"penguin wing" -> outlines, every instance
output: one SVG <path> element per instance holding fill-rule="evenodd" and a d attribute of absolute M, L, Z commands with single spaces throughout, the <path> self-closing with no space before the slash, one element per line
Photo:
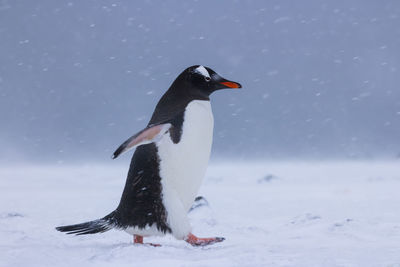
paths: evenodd
<path fill-rule="evenodd" d="M 112 158 L 115 159 L 121 154 L 138 146 L 151 143 L 160 140 L 163 135 L 168 132 L 172 125 L 169 123 L 163 123 L 165 124 L 150 125 L 145 128 L 129 138 L 124 143 L 120 145 L 116 151 L 113 154 Z"/>

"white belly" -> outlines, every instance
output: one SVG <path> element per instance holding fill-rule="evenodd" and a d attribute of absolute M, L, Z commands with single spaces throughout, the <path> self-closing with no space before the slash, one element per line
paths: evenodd
<path fill-rule="evenodd" d="M 160 174 L 163 191 L 163 198 L 165 207 L 167 211 L 167 215 L 171 228 L 177 228 L 172 225 L 175 221 L 183 220 L 182 216 L 186 217 L 186 215 L 192 204 L 197 194 L 205 174 L 209 159 L 211 150 L 213 134 L 213 117 L 210 101 L 205 101 L 196 100 L 189 103 L 185 112 L 181 138 L 179 144 L 174 144 L 167 133 L 157 144 L 160 160 Z M 184 228 L 181 224 L 181 228 Z"/>

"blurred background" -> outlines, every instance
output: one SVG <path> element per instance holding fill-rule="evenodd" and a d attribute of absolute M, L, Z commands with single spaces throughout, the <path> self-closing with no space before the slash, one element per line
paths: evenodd
<path fill-rule="evenodd" d="M 400 158 L 400 1 L 345 1 L 176 1 L 15 1 L 0 0 L 0 158 L 2 163 L 19 161 L 59 163 L 89 161 L 110 161 L 111 154 L 123 141 L 146 125 L 158 100 L 181 71 L 190 65 L 200 64 L 210 67 L 225 78 L 240 82 L 243 86 L 242 90 L 217 92 L 212 97 L 215 122 L 213 158 L 256 159 L 355 159 Z"/>

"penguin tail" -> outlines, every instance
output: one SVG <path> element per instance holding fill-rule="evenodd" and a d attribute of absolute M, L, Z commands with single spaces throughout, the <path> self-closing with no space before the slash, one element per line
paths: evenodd
<path fill-rule="evenodd" d="M 56 227 L 55 229 L 61 232 L 64 232 L 68 234 L 82 235 L 91 234 L 102 233 L 110 230 L 114 228 L 115 228 L 112 215 L 113 213 L 109 214 L 103 218 L 91 221 L 78 224 L 63 226 Z"/>

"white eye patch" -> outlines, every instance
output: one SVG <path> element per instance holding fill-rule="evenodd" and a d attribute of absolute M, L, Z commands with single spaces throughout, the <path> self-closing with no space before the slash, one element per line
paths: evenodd
<path fill-rule="evenodd" d="M 211 78 L 207 70 L 204 66 L 201 65 L 194 70 L 194 71 L 199 73 L 205 77 L 210 78 Z"/>

